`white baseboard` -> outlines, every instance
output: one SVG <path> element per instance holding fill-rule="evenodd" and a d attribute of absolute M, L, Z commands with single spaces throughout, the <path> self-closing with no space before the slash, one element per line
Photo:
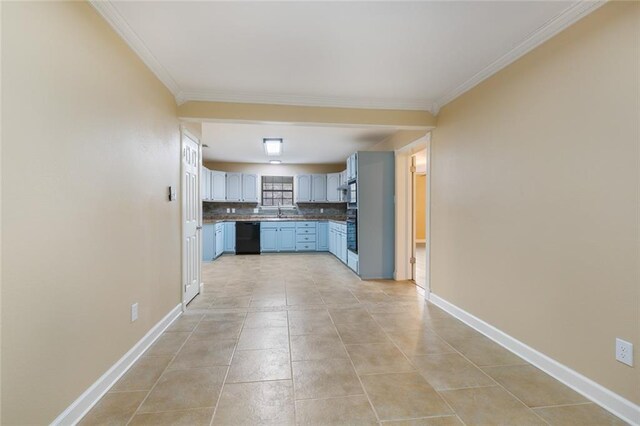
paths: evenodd
<path fill-rule="evenodd" d="M 640 425 L 640 406 L 639 406 L 557 361 L 523 343 L 471 314 L 432 293 L 427 293 L 428 300 L 434 304 L 489 338 L 527 361 L 615 415 L 632 425 Z"/>
<path fill-rule="evenodd" d="M 139 341 L 120 359 L 78 398 L 50 424 L 54 426 L 76 425 L 82 418 L 127 371 L 137 360 L 155 341 L 182 313 L 182 304 L 178 304 L 162 319 Z"/>

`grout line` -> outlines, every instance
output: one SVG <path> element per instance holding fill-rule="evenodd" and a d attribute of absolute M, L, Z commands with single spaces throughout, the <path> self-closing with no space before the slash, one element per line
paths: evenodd
<path fill-rule="evenodd" d="M 576 403 L 559 404 L 553 405 L 541 406 L 531 407 L 532 410 L 539 409 L 553 408 L 562 407 L 567 407 L 583 405 L 590 405 L 588 404 L 596 405 L 598 405 L 589 400 L 588 401 Z"/>
<path fill-rule="evenodd" d="M 329 317 L 335 328 L 339 338 L 347 355 L 354 372 L 369 403 L 379 425 L 381 422 L 380 417 L 367 391 L 362 382 L 361 378 L 356 369 L 352 359 L 340 334 L 334 320 L 332 315 L 329 312 Z"/>
<path fill-rule="evenodd" d="M 127 421 L 126 424 L 127 426 L 131 422 L 139 410 L 149 397 L 153 391 L 164 374 L 168 371 L 169 367 L 173 362 L 193 333 L 204 317 L 203 315 L 198 322 L 191 331 L 185 340 L 180 346 L 171 359 L 167 365 L 162 371 L 150 389 L 145 397 L 140 403 L 136 409 Z M 151 347 L 147 349 L 147 351 L 152 348 Z M 163 333 L 160 337 L 161 337 L 165 334 Z"/>

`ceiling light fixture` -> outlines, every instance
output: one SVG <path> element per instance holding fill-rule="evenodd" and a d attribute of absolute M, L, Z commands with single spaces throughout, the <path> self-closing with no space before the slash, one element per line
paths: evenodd
<path fill-rule="evenodd" d="M 283 139 L 281 138 L 263 138 L 263 144 L 265 151 L 268 156 L 277 156 L 281 155 L 282 151 Z"/>
<path fill-rule="evenodd" d="M 283 162 L 280 160 L 270 160 L 269 163 L 272 164 L 276 164 L 274 165 L 280 164 Z"/>

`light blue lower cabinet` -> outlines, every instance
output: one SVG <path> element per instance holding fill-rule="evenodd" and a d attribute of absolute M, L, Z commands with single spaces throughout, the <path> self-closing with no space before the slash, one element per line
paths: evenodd
<path fill-rule="evenodd" d="M 317 227 L 317 233 L 316 237 L 317 245 L 317 251 L 329 251 L 329 226 L 328 222 L 318 222 Z"/>
<path fill-rule="evenodd" d="M 278 251 L 296 251 L 296 232 L 295 228 L 291 227 L 278 227 L 277 243 L 277 247 Z"/>
<path fill-rule="evenodd" d="M 224 234 L 224 253 L 235 253 L 235 222 L 225 222 L 224 227 L 225 225 Z"/>
<path fill-rule="evenodd" d="M 277 236 L 277 232 L 278 232 L 277 228 L 261 227 L 260 243 L 261 247 L 261 252 L 278 252 Z"/>
<path fill-rule="evenodd" d="M 209 224 L 203 224 L 202 233 L 202 261 L 210 261 L 214 259 L 215 255 L 215 224 L 211 223 Z"/>
<path fill-rule="evenodd" d="M 215 226 L 215 248 L 214 257 L 216 258 L 220 256 L 224 251 L 224 247 L 225 241 L 224 237 L 225 223 L 217 223 Z"/>
<path fill-rule="evenodd" d="M 347 264 L 354 272 L 358 273 L 358 267 L 359 259 L 358 254 L 348 250 L 347 253 Z"/>

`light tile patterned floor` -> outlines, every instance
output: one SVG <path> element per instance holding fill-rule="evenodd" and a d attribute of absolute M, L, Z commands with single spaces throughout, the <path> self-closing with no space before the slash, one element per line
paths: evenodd
<path fill-rule="evenodd" d="M 624 425 L 620 420 L 432 305 L 424 302 L 422 290 L 409 282 L 362 281 L 330 254 L 280 254 L 255 256 L 225 256 L 203 267 L 205 291 L 190 304 L 186 313 L 179 318 L 82 421 L 81 425 L 261 425 L 266 424 L 357 425 Z"/>

